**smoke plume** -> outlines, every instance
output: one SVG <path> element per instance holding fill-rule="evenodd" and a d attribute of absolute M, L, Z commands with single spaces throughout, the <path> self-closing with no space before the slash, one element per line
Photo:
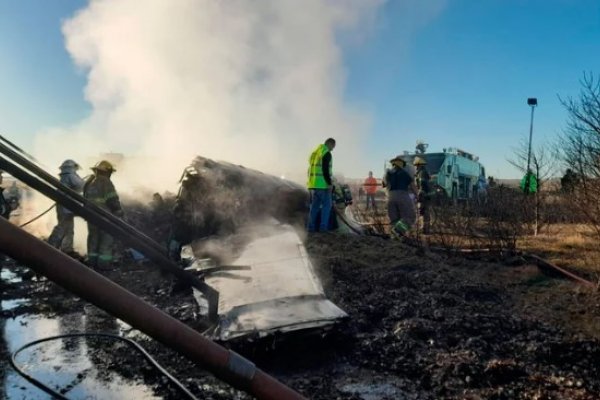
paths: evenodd
<path fill-rule="evenodd" d="M 266 172 L 304 179 L 308 153 L 330 135 L 338 140 L 335 158 L 336 170 L 357 170 L 358 149 L 368 130 L 368 116 L 344 102 L 345 74 L 338 35 L 366 32 L 382 0 L 230 0 L 226 1 L 212 0 L 93 0 L 63 25 L 67 48 L 74 61 L 88 76 L 85 95 L 92 107 L 91 115 L 75 127 L 45 131 L 36 139 L 36 154 L 43 154 L 45 165 L 57 165 L 65 158 L 76 158 L 86 167 L 106 152 L 124 153 L 127 157 L 114 178 L 124 189 L 145 186 L 161 189 L 173 189 L 183 168 L 197 155 L 243 164 Z"/>

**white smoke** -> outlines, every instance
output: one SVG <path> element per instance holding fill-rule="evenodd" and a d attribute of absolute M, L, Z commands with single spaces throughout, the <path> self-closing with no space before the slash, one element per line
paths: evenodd
<path fill-rule="evenodd" d="M 309 151 L 329 136 L 339 140 L 334 159 L 336 170 L 356 170 L 360 146 L 368 131 L 368 116 L 344 102 L 345 72 L 338 38 L 340 33 L 366 32 L 383 0 L 175 0 L 92 0 L 88 6 L 62 25 L 67 48 L 74 61 L 89 76 L 84 96 L 92 105 L 91 116 L 74 127 L 43 132 L 36 138 L 36 154 L 41 155 L 46 165 L 58 165 L 64 158 L 76 158 L 84 164 L 103 152 L 119 152 L 142 161 L 125 163 L 114 177 L 121 187 L 150 186 L 159 189 L 172 189 L 185 166 L 197 155 L 238 163 L 279 175 L 304 178 Z"/>

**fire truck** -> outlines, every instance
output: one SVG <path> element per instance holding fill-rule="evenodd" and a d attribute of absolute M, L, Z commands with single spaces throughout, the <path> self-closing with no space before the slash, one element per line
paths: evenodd
<path fill-rule="evenodd" d="M 414 153 L 404 152 L 402 158 L 406 161 L 408 171 L 414 176 L 415 171 L 413 165 L 414 158 L 418 156 L 426 160 L 427 164 L 426 168 L 431 178 L 431 188 L 439 194 L 444 194 L 449 198 L 457 200 L 462 200 L 474 197 L 480 187 L 480 182 L 486 182 L 486 175 L 484 166 L 479 162 L 479 158 L 473 154 L 457 148 L 444 148 L 442 152 L 427 152 L 428 145 L 422 142 L 418 142 Z"/>

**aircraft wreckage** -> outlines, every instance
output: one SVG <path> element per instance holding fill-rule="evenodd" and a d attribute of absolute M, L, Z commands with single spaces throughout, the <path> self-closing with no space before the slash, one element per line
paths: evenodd
<path fill-rule="evenodd" d="M 326 298 L 323 289 L 300 237 L 309 199 L 307 189 L 292 182 L 239 166 L 198 157 L 185 172 L 174 211 L 174 236 L 178 243 L 170 248 L 188 259 L 189 268 L 202 273 L 225 265 L 235 269 L 235 273 L 223 269 L 205 276 L 205 282 L 219 292 L 218 318 L 211 332 L 213 338 L 220 341 L 311 329 L 328 329 L 337 321 L 346 317 L 346 313 Z M 349 198 L 342 195 L 338 202 L 338 211 L 344 212 Z M 194 295 L 201 306 L 209 301 L 197 289 Z M 349 219 L 343 214 L 341 223 L 345 225 Z M 359 230 L 360 226 L 354 222 L 351 230 Z"/>
<path fill-rule="evenodd" d="M 173 213 L 172 240 L 167 249 L 132 226 L 95 205 L 64 186 L 19 148 L 9 142 L 1 144 L 0 167 L 25 184 L 71 210 L 77 215 L 108 232 L 125 245 L 144 255 L 152 264 L 173 275 L 181 282 L 191 286 L 198 303 L 206 308 L 206 316 L 213 326 L 209 334 L 211 338 L 222 341 L 304 330 L 327 329 L 348 315 L 326 298 L 323 289 L 301 239 L 303 222 L 307 213 L 309 196 L 305 188 L 295 183 L 240 166 L 199 157 L 184 172 L 179 193 Z M 345 209 L 349 201 L 349 190 L 338 196 L 336 213 L 340 227 L 350 232 L 362 233 L 360 225 L 351 219 Z"/>

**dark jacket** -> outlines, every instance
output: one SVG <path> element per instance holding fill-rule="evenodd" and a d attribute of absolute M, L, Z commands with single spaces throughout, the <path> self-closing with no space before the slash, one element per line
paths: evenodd
<path fill-rule="evenodd" d="M 84 197 L 103 209 L 107 210 L 118 216 L 123 214 L 119 198 L 114 186 L 109 177 L 99 174 L 91 177 L 85 184 L 83 191 Z"/>
<path fill-rule="evenodd" d="M 383 185 L 390 191 L 407 191 L 412 183 L 412 179 L 408 172 L 405 169 L 394 166 L 393 168 L 387 170 L 385 176 L 383 180 Z"/>
<path fill-rule="evenodd" d="M 7 219 L 9 218 L 11 212 L 11 208 L 7 201 L 6 200 L 3 194 L 4 188 L 0 188 L 0 217 Z"/>

